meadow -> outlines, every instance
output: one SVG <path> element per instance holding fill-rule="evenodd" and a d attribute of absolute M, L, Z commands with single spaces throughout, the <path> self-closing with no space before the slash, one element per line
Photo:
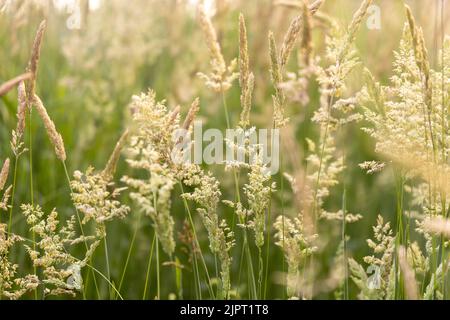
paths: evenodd
<path fill-rule="evenodd" d="M 450 1 L 443 0 L 43 0 L 0 0 L 0 299 L 223 299 L 445 300 L 449 298 L 450 230 Z M 242 135 L 242 142 L 225 139 L 219 147 L 243 155 L 242 159 L 214 158 L 218 161 L 178 161 L 198 149 L 207 150 L 209 139 L 195 134 L 196 123 L 225 136 L 228 129 Z M 252 143 L 250 136 L 262 128 L 270 132 L 271 157 L 279 163 L 271 173 L 261 145 Z"/>

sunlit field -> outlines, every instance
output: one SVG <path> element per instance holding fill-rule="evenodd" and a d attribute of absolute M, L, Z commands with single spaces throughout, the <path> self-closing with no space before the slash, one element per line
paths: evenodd
<path fill-rule="evenodd" d="M 0 0 L 0 299 L 47 300 L 59 299 L 158 300 L 208 299 L 227 300 L 251 299 L 350 300 L 445 300 L 450 298 L 450 14 L 449 0 L 24 0 Z"/>

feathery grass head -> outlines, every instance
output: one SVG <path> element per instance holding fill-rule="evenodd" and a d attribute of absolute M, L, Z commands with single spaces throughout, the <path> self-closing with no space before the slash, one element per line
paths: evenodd
<path fill-rule="evenodd" d="M 300 15 L 294 18 L 291 23 L 286 33 L 280 50 L 279 58 L 280 68 L 284 68 L 287 63 L 291 53 L 295 45 L 299 35 L 302 29 L 302 16 Z"/>
<path fill-rule="evenodd" d="M 57 212 L 54 208 L 50 213 L 46 214 L 39 205 L 34 206 L 30 204 L 22 204 L 21 209 L 27 223 L 31 232 L 35 233 L 36 241 L 35 246 L 31 247 L 25 244 L 25 248 L 32 262 L 34 267 L 40 269 L 39 278 L 36 275 L 36 283 L 43 286 L 43 291 L 44 297 L 48 295 L 69 295 L 75 297 L 77 293 L 82 290 L 81 267 L 85 266 L 86 262 L 77 259 L 68 252 L 67 248 L 85 240 L 91 239 L 91 237 L 79 236 L 78 238 L 75 231 L 75 220 L 73 216 L 68 220 L 64 226 L 61 223 Z M 87 250 L 86 255 L 92 250 L 96 243 Z"/>
<path fill-rule="evenodd" d="M 7 180 L 9 172 L 10 163 L 10 159 L 8 157 L 4 162 L 2 168 L 0 172 L 0 191 L 2 191 L 3 190 Z"/>
<path fill-rule="evenodd" d="M 179 121 L 179 117 L 181 108 L 180 105 L 177 105 L 172 111 L 170 115 L 169 126 L 171 126 L 175 124 L 175 123 Z"/>
<path fill-rule="evenodd" d="M 416 25 L 415 19 L 409 6 L 405 4 L 405 9 L 408 22 L 408 24 L 411 36 L 413 43 L 413 49 L 416 57 L 416 61 L 420 61 L 420 41 L 418 33 L 418 29 Z"/>
<path fill-rule="evenodd" d="M 255 242 L 257 247 L 261 248 L 264 244 L 264 236 L 266 216 L 266 211 L 270 205 L 271 194 L 276 190 L 275 183 L 271 183 L 270 174 L 266 171 L 267 169 L 262 162 L 262 158 L 259 154 L 255 156 L 255 161 L 250 166 L 250 171 L 248 175 L 249 181 L 248 183 L 244 185 L 244 192 L 246 195 L 248 200 L 249 210 L 251 214 L 251 218 L 248 225 L 255 231 Z"/>
<path fill-rule="evenodd" d="M 26 116 L 26 106 L 27 100 L 25 84 L 23 81 L 19 83 L 18 88 L 18 102 L 17 117 L 17 121 L 16 134 L 21 137 L 23 136 L 25 128 Z"/>
<path fill-rule="evenodd" d="M 358 9 L 354 14 L 352 19 L 347 29 L 346 38 L 341 51 L 337 60 L 340 61 L 346 57 L 351 46 L 355 39 L 356 34 L 361 24 L 367 13 L 369 6 L 372 4 L 373 0 L 364 0 Z"/>
<path fill-rule="evenodd" d="M 27 150 L 24 147 L 23 137 L 25 129 L 26 124 L 26 120 L 27 102 L 28 104 L 26 93 L 25 83 L 23 81 L 18 84 L 18 95 L 17 120 L 17 124 L 16 129 L 12 131 L 12 135 L 10 143 L 12 151 L 16 157 L 18 157 Z"/>
<path fill-rule="evenodd" d="M 361 4 L 357 11 L 354 14 L 350 24 L 347 31 L 348 31 L 349 39 L 350 42 L 353 42 L 355 34 L 357 31 L 367 13 L 369 6 L 372 4 L 373 0 L 364 0 Z"/>
<path fill-rule="evenodd" d="M 241 112 L 239 125 L 243 128 L 246 128 L 250 123 L 250 119 L 249 121 L 252 99 L 252 94 L 254 86 L 254 78 L 253 73 L 250 72 L 249 67 L 248 44 L 246 27 L 244 18 L 243 14 L 240 14 L 239 19 L 239 76 L 240 74 L 239 82 L 241 89 L 241 94 L 240 99 L 242 111 Z"/>
<path fill-rule="evenodd" d="M 83 225 L 91 220 L 100 225 L 98 229 L 98 236 L 101 236 L 104 232 L 102 224 L 115 218 L 124 218 L 128 213 L 130 209 L 129 207 L 120 203 L 117 199 L 123 189 L 118 188 L 114 188 L 114 183 L 109 180 L 111 176 L 100 173 L 95 173 L 94 168 L 90 167 L 85 172 L 75 171 L 73 175 L 74 179 L 71 183 L 72 191 L 73 189 L 72 198 L 78 210 L 84 214 Z"/>
<path fill-rule="evenodd" d="M 0 190 L 1 192 L 4 188 L 6 184 L 8 178 L 10 163 L 10 161 L 8 157 L 3 164 L 2 168 L 0 172 Z M 8 202 L 10 195 L 12 187 L 13 186 L 11 186 L 7 188 L 3 194 L 2 198 L 0 198 L 0 210 L 2 210 L 6 211 L 8 208 Z"/>
<path fill-rule="evenodd" d="M 280 86 L 283 80 L 282 69 L 273 33 L 269 31 L 269 37 L 268 35 L 269 43 L 270 69 L 271 78 L 273 85 L 275 89 L 275 93 L 272 97 L 273 103 L 273 115 L 274 127 L 279 128 L 284 127 L 288 120 L 284 115 L 284 110 L 285 96 Z"/>
<path fill-rule="evenodd" d="M 197 10 L 199 22 L 203 32 L 210 54 L 210 63 L 213 71 L 209 74 L 197 73 L 198 76 L 205 81 L 207 87 L 210 88 L 216 92 L 224 92 L 231 88 L 233 81 L 239 76 L 238 73 L 234 72 L 237 63 L 234 59 L 227 68 L 224 58 L 222 54 L 220 45 L 217 39 L 217 35 L 210 19 L 207 15 L 202 5 L 199 5 Z"/>
<path fill-rule="evenodd" d="M 359 294 L 359 299 L 393 299 L 395 288 L 395 269 L 393 266 L 393 262 L 395 251 L 395 239 L 389 223 L 385 223 L 381 215 L 379 215 L 376 226 L 373 225 L 374 239 L 367 239 L 368 246 L 373 250 L 373 255 L 364 257 L 364 262 L 370 266 L 366 273 L 365 268 L 352 259 L 348 259 L 351 276 L 357 287 L 361 290 Z M 373 273 L 370 277 L 368 276 Z"/>
<path fill-rule="evenodd" d="M 304 64 L 308 67 L 311 63 L 313 46 L 312 39 L 312 23 L 311 12 L 306 3 L 305 0 L 302 0 L 302 19 L 303 23 L 302 28 L 301 45 L 302 53 L 304 60 Z"/>
<path fill-rule="evenodd" d="M 174 175 L 170 152 L 173 145 L 173 134 L 179 125 L 179 107 L 170 113 L 164 102 L 157 102 L 154 91 L 149 91 L 149 93 L 134 97 L 130 107 L 134 110 L 133 119 L 134 129 L 130 138 L 130 146 L 128 150 L 130 155 L 127 159 L 127 163 L 133 168 L 147 172 L 147 178 L 126 176 L 121 179 L 134 190 L 129 195 L 141 211 L 150 217 L 157 236 L 164 250 L 169 256 L 173 255 L 175 249 L 174 232 L 174 220 L 171 214 L 171 194 L 176 182 Z M 196 98 L 185 121 L 185 125 L 189 128 L 198 110 L 200 100 Z"/>
<path fill-rule="evenodd" d="M 206 13 L 202 5 L 199 5 L 197 9 L 199 22 L 202 28 L 211 57 L 211 63 L 213 68 L 217 69 L 218 73 L 224 73 L 226 70 L 226 65 L 222 54 L 220 45 L 217 39 L 217 35 L 215 30 L 212 24 L 211 20 Z"/>
<path fill-rule="evenodd" d="M 194 121 L 196 116 L 200 109 L 200 103 L 199 98 L 196 98 L 192 103 L 187 115 L 183 123 L 182 127 L 183 129 L 189 131 Z"/>
<path fill-rule="evenodd" d="M 450 220 L 442 217 L 428 217 L 430 218 L 426 218 L 423 222 L 422 227 L 425 231 L 435 234 L 440 234 L 450 239 Z"/>
<path fill-rule="evenodd" d="M 36 33 L 32 48 L 30 59 L 28 64 L 27 71 L 31 73 L 31 77 L 27 84 L 27 95 L 28 99 L 32 99 L 29 101 L 32 102 L 35 93 L 35 89 L 39 62 L 43 37 L 46 27 L 46 20 L 43 20 L 40 24 Z"/>
<path fill-rule="evenodd" d="M 243 91 L 245 91 L 245 87 L 247 86 L 249 74 L 249 65 L 248 46 L 247 33 L 244 15 L 241 13 L 239 16 L 239 76 L 239 83 Z"/>
<path fill-rule="evenodd" d="M 289 297 L 297 297 L 299 289 L 298 286 L 300 273 L 299 272 L 299 268 L 302 261 L 316 252 L 318 248 L 312 244 L 317 237 L 316 234 L 309 236 L 305 235 L 302 214 L 292 220 L 290 218 L 279 215 L 273 225 L 276 231 L 275 237 L 278 242 L 274 243 L 282 249 L 288 265 L 287 284 L 288 288 L 287 289 Z"/>
<path fill-rule="evenodd" d="M 37 288 L 39 281 L 35 275 L 28 275 L 22 278 L 17 275 L 19 268 L 19 266 L 10 261 L 9 257 L 14 245 L 22 241 L 22 238 L 14 234 L 7 234 L 7 224 L 0 224 L 0 294 L 0 298 L 4 297 L 8 299 L 15 300 L 21 298 L 24 294 Z"/>
<path fill-rule="evenodd" d="M 228 227 L 225 220 L 220 220 L 217 212 L 221 194 L 219 186 L 219 182 L 211 173 L 203 171 L 198 165 L 192 164 L 186 164 L 180 168 L 177 174 L 179 180 L 188 186 L 194 188 L 193 192 L 181 194 L 185 199 L 193 201 L 200 206 L 197 211 L 201 217 L 204 226 L 208 233 L 209 245 L 212 252 L 218 255 L 221 266 L 221 285 L 220 296 L 224 299 L 228 299 L 231 286 L 230 277 L 230 271 L 232 259 L 229 252 L 234 245 L 234 234 Z"/>
<path fill-rule="evenodd" d="M 270 31 L 268 36 L 269 44 L 270 67 L 270 71 L 271 77 L 273 83 L 279 85 L 277 84 L 281 83 L 282 75 L 279 59 L 278 52 L 273 32 Z"/>
<path fill-rule="evenodd" d="M 130 130 L 126 129 L 121 136 L 116 144 L 116 145 L 110 157 L 104 170 L 103 169 L 103 174 L 107 179 L 111 179 L 114 176 L 119 158 L 121 153 L 127 142 L 127 140 L 129 135 L 129 131 Z"/>
<path fill-rule="evenodd" d="M 305 54 L 306 64 L 309 65 L 309 59 L 312 51 L 311 24 L 311 16 L 315 14 L 323 4 L 324 0 L 317 0 L 309 6 L 305 0 L 301 0 L 302 3 L 295 5 L 301 9 L 302 13 L 293 19 L 285 35 L 279 56 L 279 61 L 281 69 L 283 69 L 287 63 L 296 42 L 301 32 L 301 47 Z"/>
<path fill-rule="evenodd" d="M 33 103 L 46 129 L 49 138 L 54 147 L 57 158 L 63 162 L 66 160 L 66 154 L 63 140 L 61 135 L 57 131 L 54 123 L 49 116 L 46 109 L 43 104 L 40 98 L 36 95 L 34 95 Z"/>
<path fill-rule="evenodd" d="M 405 4 L 406 16 L 407 16 L 408 24 L 412 40 L 413 49 L 416 62 L 417 65 L 422 72 L 425 78 L 424 80 L 427 86 L 430 78 L 430 68 L 428 60 L 428 54 L 427 50 L 425 46 L 425 41 L 422 29 L 416 25 L 415 19 L 409 6 Z"/>
<path fill-rule="evenodd" d="M 243 128 L 245 128 L 250 125 L 250 114 L 252 102 L 252 94 L 253 92 L 255 79 L 253 73 L 249 73 L 247 80 L 247 84 L 245 87 L 245 93 L 244 90 L 241 94 L 241 104 L 242 110 L 240 116 L 240 120 L 239 125 Z"/>

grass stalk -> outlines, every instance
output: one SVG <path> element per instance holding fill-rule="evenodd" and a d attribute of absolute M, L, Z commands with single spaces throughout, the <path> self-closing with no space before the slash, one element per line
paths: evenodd
<path fill-rule="evenodd" d="M 132 239 L 127 253 L 127 257 L 124 266 L 121 276 L 119 284 L 118 290 L 120 293 L 123 283 L 127 270 L 131 255 L 134 245 L 137 233 L 140 226 L 141 214 L 139 214 L 137 223 L 136 223 L 133 234 Z"/>
<path fill-rule="evenodd" d="M 244 244 L 246 255 L 250 276 L 252 289 L 253 299 L 257 299 L 258 296 L 256 282 L 254 272 L 253 263 L 252 259 L 246 230 L 244 228 Z M 227 125 L 227 129 L 231 129 L 228 109 L 224 90 L 221 90 L 222 95 L 222 99 Z M 239 183 L 237 178 L 237 174 L 235 169 L 233 169 L 233 174 L 236 196 L 236 198 L 239 203 L 241 202 L 239 187 Z M 235 226 L 234 217 L 236 215 L 233 215 L 233 221 L 232 230 L 234 230 L 234 224 Z M 241 225 L 243 222 L 241 220 Z"/>
<path fill-rule="evenodd" d="M 12 233 L 11 232 L 12 224 L 12 215 L 14 206 L 15 194 L 16 185 L 17 173 L 18 157 L 16 156 L 15 158 L 14 165 L 13 182 L 12 187 L 11 200 L 10 204 L 11 203 L 9 210 L 8 229 L 8 234 Z"/>
<path fill-rule="evenodd" d="M 159 243 L 158 236 L 156 236 L 156 260 L 157 278 L 157 300 L 160 300 L 161 298 L 161 294 L 160 289 L 161 291 L 160 284 L 160 260 L 159 247 Z"/>
<path fill-rule="evenodd" d="M 266 260 L 265 273 L 264 286 L 264 290 L 263 299 L 266 299 L 267 295 L 268 279 L 269 259 L 270 253 L 270 229 L 271 228 L 267 227 L 266 252 Z M 267 224 L 270 224 L 271 220 L 271 204 L 272 202 L 270 197 L 268 211 Z M 284 260 L 283 258 L 283 262 L 284 264 Z"/>
<path fill-rule="evenodd" d="M 30 177 L 29 176 L 30 190 L 30 198 L 31 204 L 34 208 L 34 196 L 33 173 L 33 145 L 32 122 L 32 106 L 30 104 L 29 108 L 29 111 L 28 116 L 29 122 L 28 126 L 29 130 L 29 152 L 28 150 L 29 155 Z M 36 250 L 35 233 L 33 229 L 32 234 L 33 246 L 33 250 Z M 38 296 L 37 290 L 38 289 L 34 290 L 34 299 L 37 300 Z M 33 271 L 34 275 L 37 275 L 37 271 L 36 266 L 33 265 Z M 15 171 L 14 175 L 16 175 L 16 172 L 17 164 L 15 164 Z M 12 211 L 10 211 L 10 221 L 12 217 Z M 17 157 L 15 162 L 17 163 Z"/>
<path fill-rule="evenodd" d="M 149 255 L 147 266 L 146 278 L 145 280 L 144 289 L 143 293 L 142 300 L 145 300 L 147 296 L 147 293 L 150 276 L 151 266 L 152 259 L 153 257 L 154 247 L 156 240 L 156 233 L 155 231 L 154 236 L 152 242 L 151 249 Z"/>
<path fill-rule="evenodd" d="M 193 231 L 193 232 L 195 243 L 199 251 L 201 260 L 203 265 L 208 282 L 208 287 L 210 294 L 213 299 L 215 299 L 214 290 L 213 292 L 211 281 L 208 270 L 198 239 L 195 227 L 190 209 L 188 204 L 185 198 L 183 196 L 183 202 L 186 212 L 187 210 L 189 222 Z M 184 190 L 182 185 L 180 181 L 179 184 L 182 193 L 184 193 Z"/>
<path fill-rule="evenodd" d="M 105 261 L 107 273 L 107 276 L 110 281 L 111 278 L 110 265 L 108 249 L 107 238 L 106 232 L 105 231 L 105 236 L 103 237 L 104 247 Z M 110 289 L 110 299 L 112 299 L 112 293 Z"/>

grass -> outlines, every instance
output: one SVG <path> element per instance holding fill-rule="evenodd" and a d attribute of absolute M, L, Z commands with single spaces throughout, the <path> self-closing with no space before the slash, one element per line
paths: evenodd
<path fill-rule="evenodd" d="M 10 170 L 2 170 L 0 181 L 0 299 L 362 299 L 448 299 L 448 235 L 450 163 L 448 159 L 449 115 L 450 40 L 446 1 L 435 1 L 435 16 L 423 15 L 420 1 L 378 3 L 369 0 L 309 1 L 234 1 L 232 6 L 218 6 L 212 12 L 183 2 L 137 0 L 130 8 L 121 0 L 112 0 L 89 12 L 89 25 L 81 25 L 81 30 L 68 30 L 64 12 L 16 3 L 1 11 L 0 90 L 0 163 L 13 158 Z M 280 129 L 280 170 L 267 176 L 265 163 L 178 164 L 170 154 L 179 143 L 172 140 L 172 133 L 181 126 L 191 133 L 194 120 L 201 120 L 206 128 L 237 129 L 248 134 L 255 128 Z M 375 18 L 372 3 L 396 19 L 381 15 L 381 30 L 369 29 L 366 20 Z M 246 140 L 241 147 L 249 158 L 258 147 Z"/>

